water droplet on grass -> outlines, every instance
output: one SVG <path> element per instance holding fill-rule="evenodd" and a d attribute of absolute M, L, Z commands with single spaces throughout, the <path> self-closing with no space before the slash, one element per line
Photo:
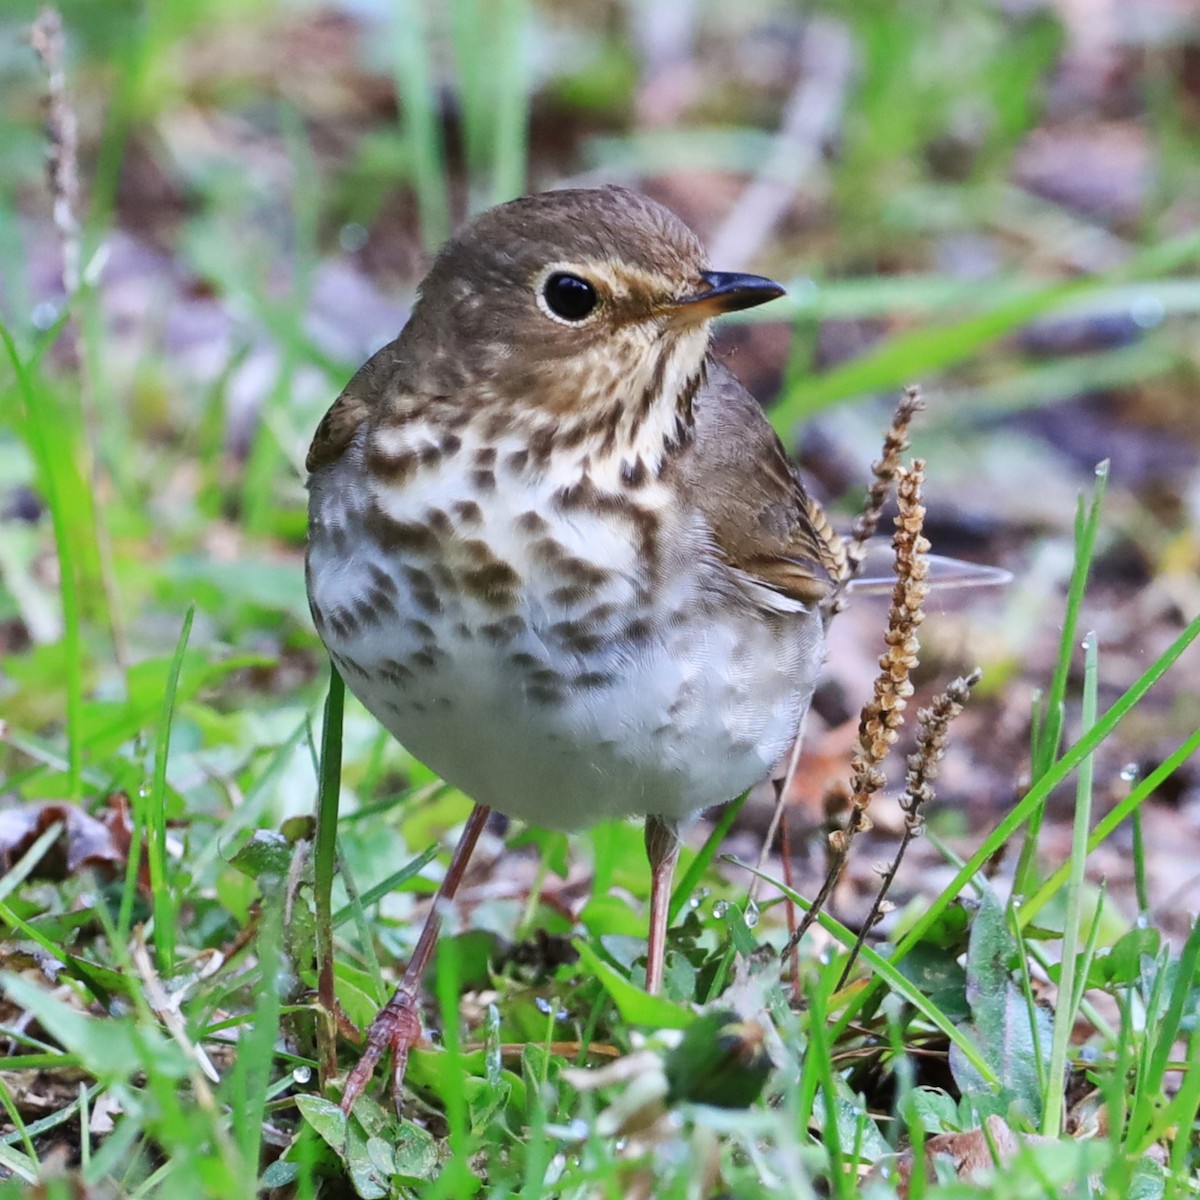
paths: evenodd
<path fill-rule="evenodd" d="M 361 249 L 366 244 L 369 235 L 366 227 L 356 222 L 349 222 L 341 227 L 338 234 L 339 247 L 346 253 L 354 253 Z"/>
<path fill-rule="evenodd" d="M 1165 306 L 1159 297 L 1149 294 L 1145 294 L 1134 299 L 1129 307 L 1129 317 L 1139 328 L 1148 329 L 1153 328 L 1161 324 L 1166 314 Z"/>
<path fill-rule="evenodd" d="M 47 300 L 34 305 L 30 315 L 30 320 L 34 327 L 40 331 L 44 331 L 50 328 L 58 318 L 61 310 L 59 304 L 53 301 Z"/>

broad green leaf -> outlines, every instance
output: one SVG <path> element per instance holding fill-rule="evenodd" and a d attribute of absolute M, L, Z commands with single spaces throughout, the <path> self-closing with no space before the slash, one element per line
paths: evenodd
<path fill-rule="evenodd" d="M 938 1089 L 927 1087 L 913 1088 L 908 1100 L 922 1129 L 928 1137 L 942 1133 L 959 1131 L 960 1127 L 958 1106 L 952 1097 L 945 1092 Z"/>
<path fill-rule="evenodd" d="M 691 1024 L 695 1018 L 691 1011 L 662 997 L 649 994 L 626 979 L 606 962 L 583 939 L 576 939 L 574 944 L 585 966 L 598 980 L 615 1003 L 622 1019 L 632 1024 L 662 1028 L 682 1029 Z"/>
<path fill-rule="evenodd" d="M 970 1009 L 966 999 L 967 983 L 966 973 L 955 952 L 922 941 L 899 965 L 898 970 L 950 1019 L 960 1024 L 970 1017 Z"/>
<path fill-rule="evenodd" d="M 966 995 L 973 1021 L 964 1029 L 1000 1081 L 998 1089 L 985 1081 L 954 1043 L 950 1049 L 950 1068 L 960 1089 L 973 1100 L 981 1118 L 991 1114 L 1006 1117 L 1014 1102 L 1035 1126 L 1040 1120 L 1043 1101 L 1037 1063 L 1048 1061 L 1051 1047 L 1051 1016 L 1046 1010 L 1035 1007 L 1032 1012 L 1012 979 L 1010 966 L 1017 947 L 1008 929 L 1004 909 L 990 888 L 985 894 L 971 930 L 966 966 L 967 982 Z"/>
<path fill-rule="evenodd" d="M 352 1121 L 347 1125 L 344 1161 L 356 1194 L 363 1200 L 382 1200 L 389 1195 L 388 1176 L 391 1172 L 381 1171 L 371 1150 L 377 1139 L 368 1136 L 357 1123 Z"/>
<path fill-rule="evenodd" d="M 405 1182 L 425 1181 L 433 1178 L 438 1168 L 438 1154 L 437 1143 L 429 1132 L 411 1121 L 403 1120 L 393 1134 L 392 1151 L 395 1175 Z"/>
<path fill-rule="evenodd" d="M 321 1096 L 305 1094 L 300 1094 L 295 1099 L 297 1107 L 304 1119 L 334 1151 L 341 1155 L 345 1153 L 347 1125 L 346 1116 L 337 1104 Z"/>

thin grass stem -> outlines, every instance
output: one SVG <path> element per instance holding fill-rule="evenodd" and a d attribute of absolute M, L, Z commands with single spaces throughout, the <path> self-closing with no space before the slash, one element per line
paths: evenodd
<path fill-rule="evenodd" d="M 1094 726 L 1069 748 L 984 840 L 951 881 L 912 925 L 889 957 L 889 965 L 894 968 L 941 917 L 950 903 L 1007 840 L 1027 821 L 1030 814 L 1089 755 L 1110 735 L 1200 634 L 1199 614 L 1175 640 L 1096 722 Z M 843 1032 L 869 1002 L 873 1001 L 881 984 L 876 978 L 852 997 L 838 1022 L 838 1032 Z"/>
<path fill-rule="evenodd" d="M 326 1078 L 336 1073 L 336 1047 L 334 1043 L 334 1026 L 336 1010 L 333 940 L 332 891 L 337 857 L 337 825 L 340 791 L 343 744 L 342 740 L 345 690 L 340 674 L 331 662 L 329 687 L 325 706 L 322 732 L 320 773 L 318 781 L 317 814 L 314 854 L 314 889 L 319 999 L 327 1019 L 319 1024 L 323 1032 L 320 1058 Z"/>
<path fill-rule="evenodd" d="M 195 614 L 195 603 L 189 605 L 170 665 L 155 745 L 154 774 L 150 793 L 143 805 L 135 802 L 134 841 L 140 839 L 139 827 L 145 827 L 147 856 L 155 929 L 155 951 L 159 973 L 169 976 L 173 973 L 175 957 L 176 915 L 169 873 L 169 856 L 167 842 L 167 771 L 175 706 L 180 676 Z"/>
<path fill-rule="evenodd" d="M 683 873 L 672 892 L 668 909 L 668 923 L 673 924 L 707 870 L 745 803 L 748 793 L 743 793 L 723 810 L 698 853 Z"/>
<path fill-rule="evenodd" d="M 1057 1137 L 1061 1134 L 1069 1041 L 1075 1022 L 1075 985 L 1081 928 L 1081 913 L 1093 795 L 1093 758 L 1089 753 L 1079 764 L 1065 921 L 1062 942 L 1062 957 L 1042 1124 L 1043 1135 Z M 1081 731 L 1085 736 L 1096 723 L 1098 672 L 1098 651 L 1096 634 L 1090 631 L 1084 638 L 1085 669 L 1081 716 Z"/>
<path fill-rule="evenodd" d="M 403 133 L 413 174 L 423 243 L 428 252 L 434 252 L 449 236 L 451 226 L 444 144 L 435 88 L 431 73 L 433 61 L 432 42 L 426 23 L 432 10 L 417 0 L 397 0 L 392 7 L 392 38 L 395 80 L 402 113 Z"/>
<path fill-rule="evenodd" d="M 1083 498 L 1078 501 L 1075 525 L 1075 552 L 1071 578 L 1069 583 L 1061 638 L 1050 688 L 1043 703 L 1040 720 L 1037 724 L 1038 738 L 1034 744 L 1031 777 L 1035 782 L 1049 770 L 1061 746 L 1069 674 L 1075 653 L 1078 622 L 1093 558 L 1101 511 L 1107 487 L 1109 464 L 1106 460 L 1096 468 L 1096 484 L 1090 504 L 1085 508 Z M 1039 808 L 1030 816 L 1014 881 L 1015 893 L 1025 895 L 1032 889 L 1037 845 L 1044 808 Z"/>
<path fill-rule="evenodd" d="M 35 391 L 33 383 L 6 324 L 0 319 L 0 334 L 13 369 L 24 405 L 24 434 L 37 469 L 50 513 L 59 568 L 59 588 L 63 620 L 64 681 L 66 690 L 67 794 L 71 801 L 82 797 L 82 716 L 83 708 L 82 655 L 78 564 L 69 527 L 60 473 L 70 440 L 61 428 L 53 428 L 45 405 Z"/>

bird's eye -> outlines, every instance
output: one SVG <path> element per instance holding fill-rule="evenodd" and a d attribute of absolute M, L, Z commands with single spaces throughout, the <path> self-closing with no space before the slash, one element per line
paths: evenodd
<path fill-rule="evenodd" d="M 543 297 L 551 313 L 565 320 L 575 322 L 583 320 L 594 310 L 598 302 L 598 296 L 592 284 L 579 276 L 557 271 L 548 277 L 543 286 Z"/>

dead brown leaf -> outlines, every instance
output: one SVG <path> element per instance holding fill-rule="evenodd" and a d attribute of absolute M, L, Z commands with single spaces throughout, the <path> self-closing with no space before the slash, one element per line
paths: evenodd
<path fill-rule="evenodd" d="M 936 1160 L 950 1160 L 958 1179 L 972 1179 L 982 1172 L 1011 1161 L 1023 1146 L 1049 1143 L 1055 1140 L 1041 1135 L 1016 1133 L 1001 1117 L 993 1114 L 986 1119 L 985 1126 L 969 1131 L 941 1134 L 928 1139 L 925 1144 L 926 1177 L 935 1178 Z M 895 1184 L 900 1197 L 907 1198 L 913 1170 L 914 1156 L 909 1149 L 887 1163 L 887 1176 Z M 867 1178 L 886 1178 L 878 1164 Z"/>
<path fill-rule="evenodd" d="M 32 871 L 37 877 L 59 881 L 88 866 L 112 877 L 122 869 L 127 859 L 131 836 L 127 802 L 122 794 L 114 794 L 100 817 L 93 816 L 80 805 L 67 801 L 51 801 L 11 808 L 0 812 L 0 872 L 10 870 L 45 832 L 56 824 L 61 825 L 61 833 Z"/>

